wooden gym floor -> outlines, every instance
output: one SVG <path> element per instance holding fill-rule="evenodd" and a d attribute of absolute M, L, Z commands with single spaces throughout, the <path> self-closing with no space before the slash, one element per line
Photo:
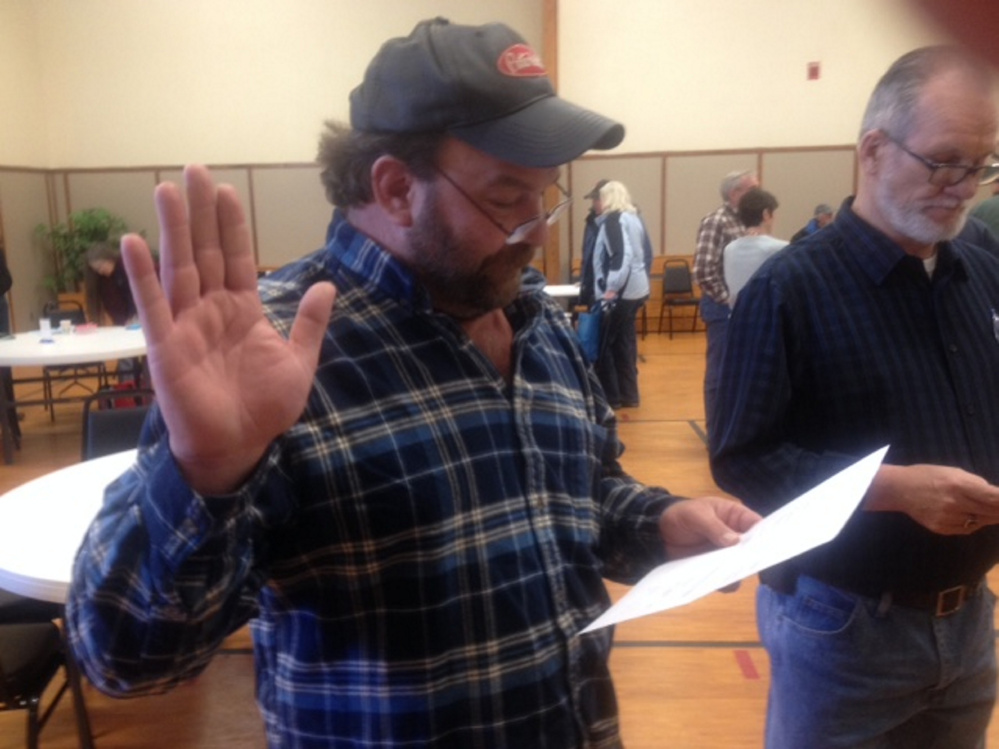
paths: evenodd
<path fill-rule="evenodd" d="M 618 692 L 625 745 L 631 749 L 748 749 L 761 747 L 769 663 L 757 640 L 754 619 L 755 580 L 746 580 L 736 593 L 716 593 L 686 607 L 618 625 L 611 662 Z M 109 699 L 87 685 L 86 698 L 97 749 L 260 749 L 266 745 L 253 697 L 253 666 L 248 633 L 239 631 L 200 677 L 166 695 L 122 700 Z M 651 334 L 639 343 L 641 407 L 621 411 L 621 434 L 627 448 L 622 460 L 627 470 L 643 481 L 664 486 L 686 497 L 720 492 L 711 479 L 703 437 L 702 385 L 705 344 L 704 334 L 684 332 L 669 340 L 667 335 Z M 0 466 L 0 492 L 79 459 L 79 406 L 59 406 L 54 424 L 41 408 L 25 409 L 23 445 L 13 466 Z M 71 702 L 64 697 L 42 735 L 42 749 L 68 749 L 77 746 Z M 0 749 L 19 749 L 24 746 L 24 718 L 21 712 L 0 713 Z M 999 741 L 999 729 L 991 728 L 990 741 Z M 624 588 L 610 585 L 613 596 L 618 597 Z"/>

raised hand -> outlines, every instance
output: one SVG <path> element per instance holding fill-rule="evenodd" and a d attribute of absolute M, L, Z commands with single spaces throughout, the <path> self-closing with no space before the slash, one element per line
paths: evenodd
<path fill-rule="evenodd" d="M 271 442 L 299 419 L 311 389 L 323 336 L 329 320 L 336 289 L 329 283 L 316 284 L 304 295 L 287 341 L 266 320 L 257 291 L 256 268 L 244 214 L 235 190 L 227 185 L 216 187 L 207 169 L 195 166 L 185 169 L 187 204 L 176 184 L 159 184 L 154 195 L 161 231 L 160 278 L 144 239 L 132 234 L 122 239 L 122 253 L 146 338 L 148 365 L 160 407 L 168 428 L 170 448 L 191 487 L 204 494 L 220 494 L 236 488 L 253 469 Z"/>

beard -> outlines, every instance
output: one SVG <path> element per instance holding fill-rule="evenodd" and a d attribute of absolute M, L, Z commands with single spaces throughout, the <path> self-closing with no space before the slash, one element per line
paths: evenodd
<path fill-rule="evenodd" d="M 931 199 L 907 202 L 899 201 L 892 192 L 887 180 L 880 180 L 877 184 L 875 191 L 876 198 L 884 215 L 895 230 L 904 236 L 927 245 L 933 245 L 941 241 L 952 239 L 960 233 L 968 213 L 969 205 L 960 200 L 942 193 Z M 925 210 L 936 207 L 951 210 L 960 208 L 960 212 L 955 214 L 950 220 L 941 221 L 933 219 Z"/>
<path fill-rule="evenodd" d="M 522 273 L 533 257 L 535 248 L 528 244 L 505 245 L 498 251 L 483 257 L 479 243 L 460 239 L 446 222 L 441 212 L 437 194 L 435 189 L 430 194 L 426 208 L 416 217 L 410 232 L 408 261 L 411 271 L 427 290 L 435 308 L 459 319 L 473 319 L 493 310 L 506 307 L 515 300 L 520 290 Z"/>

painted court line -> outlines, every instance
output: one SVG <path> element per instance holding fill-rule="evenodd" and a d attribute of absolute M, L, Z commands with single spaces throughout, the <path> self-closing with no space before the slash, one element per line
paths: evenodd
<path fill-rule="evenodd" d="M 706 433 L 695 420 L 691 420 L 687 422 L 706 446 L 708 443 L 708 438 Z"/>
<path fill-rule="evenodd" d="M 737 663 L 744 677 L 748 680 L 759 680 L 760 676 L 756 668 L 750 653 L 746 650 L 737 649 L 733 651 Z"/>

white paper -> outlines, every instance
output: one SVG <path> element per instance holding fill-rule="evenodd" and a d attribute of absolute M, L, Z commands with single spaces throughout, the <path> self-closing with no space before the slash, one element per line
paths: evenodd
<path fill-rule="evenodd" d="M 888 450 L 887 446 L 853 464 L 769 515 L 742 536 L 738 544 L 684 559 L 668 562 L 651 571 L 614 605 L 581 632 L 585 632 L 683 605 L 831 540 L 837 535 L 859 504 Z"/>

